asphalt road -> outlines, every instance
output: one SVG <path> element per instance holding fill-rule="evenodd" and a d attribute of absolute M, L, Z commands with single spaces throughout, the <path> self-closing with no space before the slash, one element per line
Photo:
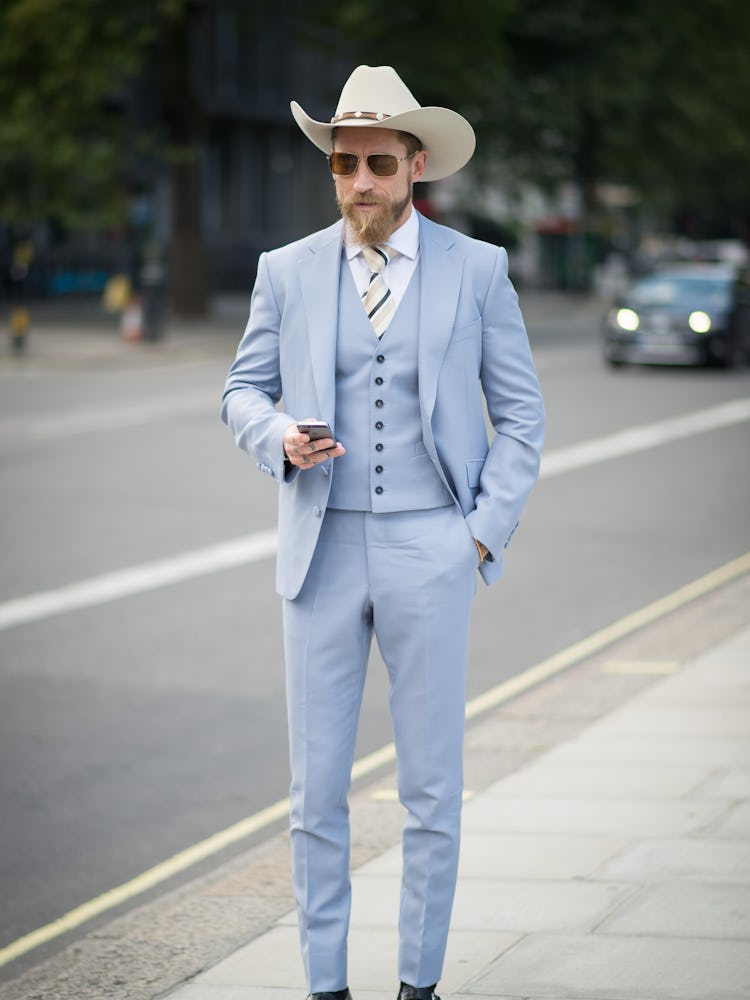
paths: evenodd
<path fill-rule="evenodd" d="M 0 947 L 286 795 L 288 785 L 279 604 L 273 590 L 273 559 L 261 560 L 0 630 Z M 561 459 L 539 483 L 508 555 L 506 578 L 490 590 L 479 584 L 471 643 L 469 693 L 473 696 L 750 549 L 748 418 L 741 415 L 718 429 L 686 430 L 680 420 L 750 396 L 750 373 L 649 369 L 607 370 L 600 361 L 595 334 L 596 311 L 579 302 L 560 307 L 530 299 L 526 316 L 548 408 L 548 457 Z M 236 449 L 218 418 L 218 400 L 231 351 L 224 337 L 203 359 L 161 356 L 148 363 L 48 364 L 0 368 L 0 545 L 0 604 L 129 567 L 147 565 L 275 526 L 276 487 Z M 383 669 L 374 655 L 361 726 L 360 755 L 390 742 Z M 567 448 L 604 438 L 600 451 L 579 468 Z M 622 448 L 617 433 L 647 425 L 657 437 Z"/>

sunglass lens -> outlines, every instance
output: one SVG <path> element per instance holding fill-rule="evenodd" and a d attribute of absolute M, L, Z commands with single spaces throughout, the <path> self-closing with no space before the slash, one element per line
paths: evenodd
<path fill-rule="evenodd" d="M 367 165 L 372 174 L 379 177 L 394 176 L 398 169 L 398 160 L 394 155 L 386 154 L 372 154 L 367 157 Z M 329 162 L 332 173 L 339 176 L 346 176 L 354 174 L 359 164 L 359 157 L 355 154 L 340 152 L 332 152 L 329 157 Z"/>
<path fill-rule="evenodd" d="M 380 177 L 392 176 L 398 171 L 398 161 L 395 156 L 388 154 L 373 154 L 367 157 L 367 163 L 370 170 L 373 174 Z"/>
<path fill-rule="evenodd" d="M 337 175 L 344 176 L 353 174 L 356 171 L 359 159 L 355 154 L 339 152 L 334 152 L 329 156 L 329 161 L 332 172 Z"/>

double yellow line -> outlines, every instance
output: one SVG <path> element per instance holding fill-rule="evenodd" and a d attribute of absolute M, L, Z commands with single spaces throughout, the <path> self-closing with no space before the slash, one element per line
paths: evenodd
<path fill-rule="evenodd" d="M 176 854 L 132 879 L 71 910 L 59 918 L 25 935 L 0 950 L 1 966 L 113 909 L 287 816 L 290 800 L 283 799 Z M 658 600 L 624 617 L 466 703 L 466 718 L 470 720 L 498 706 L 627 636 L 749 572 L 750 568 L 750 552 Z M 355 762 L 352 773 L 353 780 L 364 777 L 395 760 L 395 746 L 391 743 Z"/>

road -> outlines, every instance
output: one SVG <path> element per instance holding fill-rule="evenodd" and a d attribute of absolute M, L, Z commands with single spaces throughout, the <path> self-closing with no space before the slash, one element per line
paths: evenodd
<path fill-rule="evenodd" d="M 218 418 L 218 400 L 232 348 L 225 337 L 206 356 L 138 363 L 0 366 L 0 460 L 2 464 L 0 606 L 89 580 L 101 591 L 101 575 L 141 566 L 150 582 L 102 602 L 91 598 L 78 608 L 42 612 L 0 630 L 0 892 L 0 948 L 286 795 L 288 782 L 279 604 L 273 590 L 273 559 L 268 556 L 160 585 L 153 564 L 274 528 L 276 487 L 237 450 Z M 548 410 L 547 468 L 508 553 L 506 577 L 498 586 L 478 589 L 470 651 L 469 695 L 474 696 L 559 650 L 750 550 L 748 434 L 750 373 L 646 369 L 610 371 L 600 362 L 595 333 L 596 311 L 581 303 L 560 307 L 530 298 L 527 319 Z M 380 659 L 373 655 L 360 733 L 359 756 L 391 740 Z M 617 436 L 633 428 L 649 428 L 648 434 L 626 439 Z M 598 441 L 582 458 L 572 446 Z M 718 410 L 737 400 L 741 408 Z"/>

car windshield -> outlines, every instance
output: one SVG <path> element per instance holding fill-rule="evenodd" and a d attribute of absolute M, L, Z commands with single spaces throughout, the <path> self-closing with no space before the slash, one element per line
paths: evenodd
<path fill-rule="evenodd" d="M 630 296 L 636 305 L 642 307 L 662 306 L 667 307 L 677 306 L 689 309 L 725 309 L 730 305 L 731 279 L 726 276 L 691 276 L 656 275 L 641 281 L 634 286 Z"/>

